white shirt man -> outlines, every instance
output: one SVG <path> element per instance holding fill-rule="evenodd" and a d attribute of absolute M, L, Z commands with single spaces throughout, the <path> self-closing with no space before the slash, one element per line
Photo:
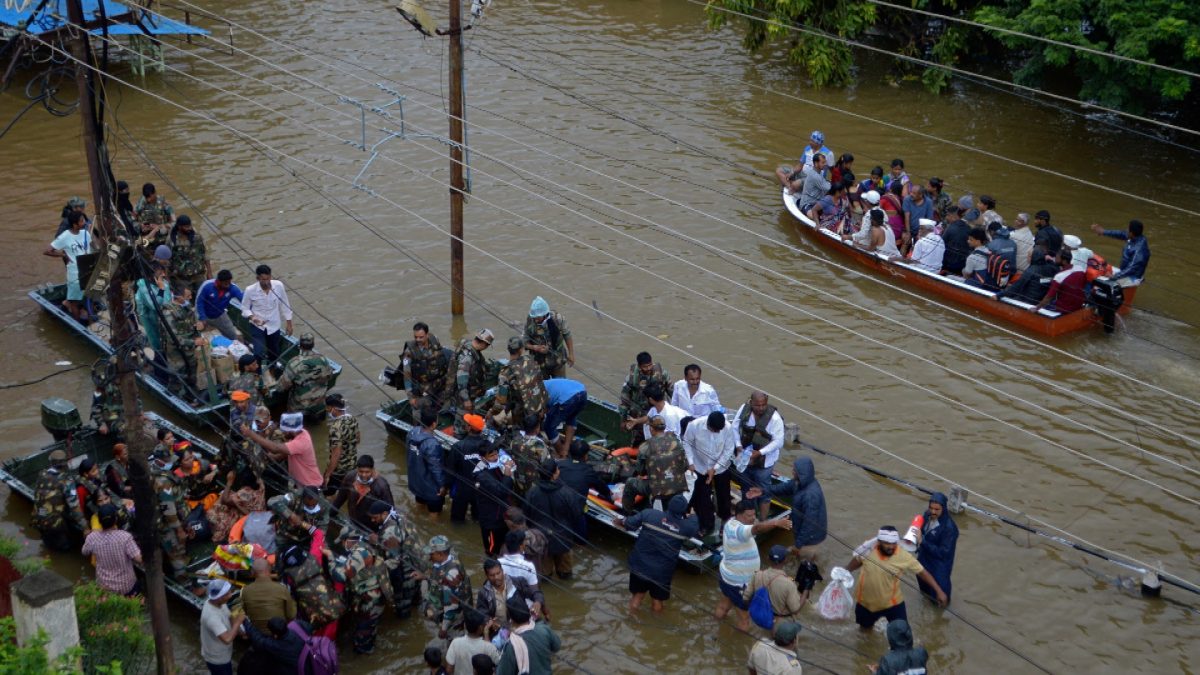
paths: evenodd
<path fill-rule="evenodd" d="M 717 432 L 713 432 L 706 423 L 707 419 L 695 419 L 688 427 L 681 440 L 689 466 L 700 476 L 706 475 L 711 470 L 715 475 L 727 471 L 732 461 L 736 442 L 734 429 L 731 425 L 727 425 Z"/>
<path fill-rule="evenodd" d="M 911 256 L 912 263 L 929 272 L 936 273 L 941 271 L 945 250 L 945 241 L 934 232 L 934 221 L 927 219 L 920 219 L 920 238 L 914 246 Z"/>
<path fill-rule="evenodd" d="M 260 283 L 253 284 L 244 291 L 242 302 L 242 315 L 269 335 L 279 332 L 284 322 L 290 327 L 293 315 L 283 282 L 270 278 L 269 274 L 260 275 Z M 266 276 L 268 288 L 263 289 L 262 276 Z"/>
<path fill-rule="evenodd" d="M 506 553 L 497 559 L 507 577 L 524 579 L 532 588 L 537 589 L 539 585 L 539 579 L 536 568 L 521 552 Z"/>
<path fill-rule="evenodd" d="M 1035 237 L 1028 227 L 1029 214 L 1020 212 L 1016 218 L 1014 225 L 1010 233 L 1010 239 L 1017 245 L 1016 258 L 1016 264 L 1018 271 L 1025 272 L 1031 263 L 1032 250 L 1035 244 Z"/>
<path fill-rule="evenodd" d="M 768 421 L 766 431 L 772 438 L 765 446 L 744 448 L 746 452 L 757 451 L 763 458 L 763 468 L 770 469 L 777 461 L 784 442 L 785 432 L 784 422 L 777 410 Z M 757 424 L 756 416 L 754 411 L 757 406 L 753 396 L 750 403 L 742 405 L 735 416 L 735 424 L 749 404 L 749 411 L 745 421 L 746 426 L 753 427 Z M 734 428 L 735 440 L 739 450 L 743 450 L 737 437 L 739 430 Z M 763 408 L 768 404 L 765 394 L 761 394 Z M 760 396 L 757 392 L 754 396 Z"/>
<path fill-rule="evenodd" d="M 684 373 L 684 378 L 676 382 L 673 388 L 670 404 L 682 409 L 690 416 L 698 418 L 706 417 L 711 412 L 721 409 L 719 398 L 714 388 L 701 380 L 701 368 L 697 365 L 693 364 L 686 367 Z"/>
<path fill-rule="evenodd" d="M 674 433 L 677 438 L 681 436 L 681 421 L 690 415 L 684 410 L 665 401 L 665 399 L 657 402 L 651 401 L 651 406 L 646 414 L 647 421 L 656 417 L 662 417 L 666 424 L 666 432 Z M 651 436 L 650 429 L 648 422 L 643 427 L 643 432 L 648 440 Z"/>

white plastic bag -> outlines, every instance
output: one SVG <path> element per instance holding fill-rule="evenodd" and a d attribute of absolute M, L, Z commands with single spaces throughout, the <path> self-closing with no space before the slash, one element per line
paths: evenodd
<path fill-rule="evenodd" d="M 818 610 L 823 618 L 836 621 L 848 619 L 852 615 L 855 602 L 850 591 L 854 583 L 853 575 L 844 568 L 836 567 L 830 571 L 830 582 L 823 591 L 817 603 Z"/>

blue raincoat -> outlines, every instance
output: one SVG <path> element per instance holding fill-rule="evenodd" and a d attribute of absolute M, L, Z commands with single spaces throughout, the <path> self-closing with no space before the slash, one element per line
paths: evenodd
<path fill-rule="evenodd" d="M 924 513 L 925 522 L 922 528 L 922 540 L 917 552 L 918 561 L 936 581 L 948 598 L 951 598 L 951 576 L 959 531 L 949 512 L 947 496 L 940 492 L 933 492 L 929 501 L 939 503 L 942 507 L 943 513 L 937 520 L 937 527 L 933 527 L 931 516 L 928 510 Z M 921 591 L 932 598 L 937 596 L 932 588 L 918 579 Z"/>

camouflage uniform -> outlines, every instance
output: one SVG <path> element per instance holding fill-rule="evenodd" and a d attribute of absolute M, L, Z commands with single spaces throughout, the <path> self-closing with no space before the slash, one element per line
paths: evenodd
<path fill-rule="evenodd" d="M 406 615 L 416 606 L 420 591 L 419 581 L 411 578 L 411 573 L 421 568 L 423 563 L 420 557 L 419 540 L 417 533 L 411 521 L 393 511 L 376 530 L 378 545 L 382 553 L 391 583 L 395 610 L 398 614 Z"/>
<path fill-rule="evenodd" d="M 188 515 L 188 508 L 179 482 L 171 472 L 154 467 L 154 489 L 157 494 L 159 511 L 158 524 L 161 545 L 163 550 L 164 560 L 168 565 L 171 576 L 178 581 L 184 578 L 189 560 L 186 548 L 188 541 L 180 539 L 179 532 Z"/>
<path fill-rule="evenodd" d="M 496 398 L 492 410 L 493 416 L 505 410 L 511 411 L 510 425 L 522 430 L 526 416 L 531 415 L 540 419 L 544 417 L 548 406 L 548 394 L 542 381 L 541 370 L 532 356 L 527 353 L 509 363 L 500 371 Z"/>
<path fill-rule="evenodd" d="M 193 308 L 190 304 L 182 305 L 174 301 L 164 305 L 162 312 L 160 334 L 163 338 L 163 350 L 172 373 L 168 382 L 168 388 L 173 394 L 191 396 L 195 391 L 196 355 L 195 339 L 201 336 L 195 325 L 197 321 Z"/>
<path fill-rule="evenodd" d="M 285 551 L 292 546 L 299 546 L 307 548 L 311 541 L 321 516 L 320 511 L 311 518 L 304 512 L 296 494 L 286 494 L 273 497 L 268 500 L 267 505 L 274 515 L 276 551 L 281 552 Z M 300 524 L 293 524 L 290 518 L 294 515 L 300 516 Z M 325 524 L 329 523 L 327 509 L 324 514 Z"/>
<path fill-rule="evenodd" d="M 226 385 L 226 392 L 231 392 L 239 390 L 247 392 L 251 396 L 250 400 L 253 406 L 261 404 L 263 400 L 262 393 L 264 388 L 261 373 L 255 372 L 242 371 L 233 375 Z"/>
<path fill-rule="evenodd" d="M 513 443 L 510 449 L 510 453 L 516 464 L 516 469 L 513 474 L 514 486 L 516 493 L 523 496 L 538 479 L 538 470 L 542 462 L 551 456 L 551 452 L 543 435 L 526 435 Z"/>
<path fill-rule="evenodd" d="M 385 563 L 377 557 L 368 545 L 359 541 L 349 552 L 347 564 L 347 582 L 350 598 L 350 606 L 356 616 L 356 623 L 353 637 L 355 652 L 367 654 L 373 652 L 378 625 L 387 604 L 393 597 Z"/>
<path fill-rule="evenodd" d="M 631 368 L 622 389 L 620 399 L 620 413 L 623 420 L 628 417 L 642 417 L 651 406 L 644 393 L 644 389 L 651 384 L 657 384 L 662 387 L 665 396 L 669 399 L 672 391 L 672 386 L 667 373 L 658 363 L 653 364 L 651 373 L 648 377 L 642 374 L 639 366 L 635 363 Z"/>
<path fill-rule="evenodd" d="M 205 244 L 201 234 L 194 231 L 191 240 L 178 234 L 170 244 L 172 251 L 172 257 L 170 261 L 170 278 L 173 286 L 177 292 L 184 288 L 188 288 L 192 291 L 194 299 L 200 285 L 205 281 L 207 253 Z"/>
<path fill-rule="evenodd" d="M 115 378 L 104 380 L 93 392 L 90 419 L 91 423 L 98 429 L 103 425 L 107 425 L 109 436 L 120 438 L 122 434 L 124 420 L 121 393 Z"/>
<path fill-rule="evenodd" d="M 324 402 L 333 372 L 328 360 L 317 352 L 312 350 L 301 350 L 286 366 L 278 384 L 280 391 L 288 390 L 287 412 L 301 412 L 308 416 L 321 417 L 325 411 Z"/>
<path fill-rule="evenodd" d="M 137 241 L 143 255 L 148 261 L 152 260 L 154 252 L 159 245 L 168 244 L 170 228 L 168 226 L 173 217 L 173 209 L 160 194 L 154 204 L 147 203 L 145 197 L 140 198 L 134 208 L 133 214 L 139 226 L 139 235 Z M 146 225 L 153 226 L 147 234 Z"/>
<path fill-rule="evenodd" d="M 34 488 L 34 510 L 31 524 L 41 533 L 44 542 L 49 547 L 64 551 L 73 547 L 72 531 L 76 534 L 82 534 L 88 529 L 79 504 L 75 478 L 64 465 L 48 467 L 39 477 Z"/>
<path fill-rule="evenodd" d="M 488 372 L 494 363 L 473 346 L 474 338 L 466 338 L 460 341 L 451 361 L 456 370 L 454 380 L 449 383 L 448 401 L 458 406 L 454 426 L 456 436 L 463 437 L 468 433 L 463 417 L 466 412 L 463 404 L 468 401 L 475 404 L 486 394 L 486 380 Z"/>
<path fill-rule="evenodd" d="M 663 433 L 644 442 L 639 449 L 639 460 L 642 472 L 648 479 L 650 492 L 653 498 L 666 497 L 685 492 L 687 487 L 685 474 L 688 468 L 688 464 L 685 453 L 677 437 L 672 433 Z"/>
<path fill-rule="evenodd" d="M 415 340 L 407 341 L 400 356 L 405 381 L 410 399 L 428 398 L 430 403 L 439 411 L 445 402 L 441 400 L 446 392 L 447 378 L 450 365 L 446 358 L 440 341 L 430 332 L 425 347 L 420 347 Z"/>
<path fill-rule="evenodd" d="M 424 583 L 424 615 L 437 625 L 439 632 L 444 631 L 448 634 L 462 634 L 465 617 L 464 609 L 471 606 L 472 590 L 470 579 L 460 561 L 452 555 L 441 563 L 432 563 L 428 578 Z"/>
<path fill-rule="evenodd" d="M 353 415 L 345 413 L 335 418 L 331 418 L 328 423 L 328 442 L 331 462 L 333 446 L 341 445 L 342 450 L 338 462 L 331 475 L 330 486 L 335 487 L 340 486 L 344 477 L 356 471 L 357 454 L 360 432 L 359 420 Z"/>
<path fill-rule="evenodd" d="M 256 476 L 261 478 L 266 467 L 266 455 L 260 446 L 242 434 L 240 429 L 243 425 L 252 427 L 255 417 L 257 408 L 252 399 L 245 412 L 241 411 L 236 404 L 230 405 L 229 421 L 230 431 L 225 444 L 225 454 L 221 461 L 228 469 L 238 473 L 248 468 Z"/>
<path fill-rule="evenodd" d="M 550 312 L 550 318 L 544 323 L 540 323 L 533 317 L 527 317 L 524 333 L 525 340 L 527 344 L 548 346 L 552 348 L 545 354 L 531 352 L 541 368 L 543 379 L 564 377 L 567 360 L 566 340 L 571 337 L 570 329 L 564 317 L 559 312 Z"/>
<path fill-rule="evenodd" d="M 298 607 L 303 617 L 317 629 L 336 621 L 345 613 L 346 608 L 345 599 L 338 593 L 333 590 L 333 585 L 326 576 L 317 558 L 313 556 L 307 556 L 302 564 L 283 570 L 283 577 L 295 595 Z"/>

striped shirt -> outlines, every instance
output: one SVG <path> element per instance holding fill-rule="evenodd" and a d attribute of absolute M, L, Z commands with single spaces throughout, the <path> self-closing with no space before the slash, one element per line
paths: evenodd
<path fill-rule="evenodd" d="M 137 581 L 133 564 L 134 559 L 140 556 L 140 552 L 131 533 L 118 529 L 94 531 L 89 533 L 82 548 L 83 555 L 95 555 L 96 576 L 98 585 L 107 590 L 121 594 L 126 594 L 132 589 Z"/>
<path fill-rule="evenodd" d="M 742 523 L 732 517 L 724 526 L 723 535 L 722 558 L 720 564 L 721 579 L 730 586 L 741 587 L 748 584 L 760 565 L 759 551 L 752 532 L 753 526 Z"/>

